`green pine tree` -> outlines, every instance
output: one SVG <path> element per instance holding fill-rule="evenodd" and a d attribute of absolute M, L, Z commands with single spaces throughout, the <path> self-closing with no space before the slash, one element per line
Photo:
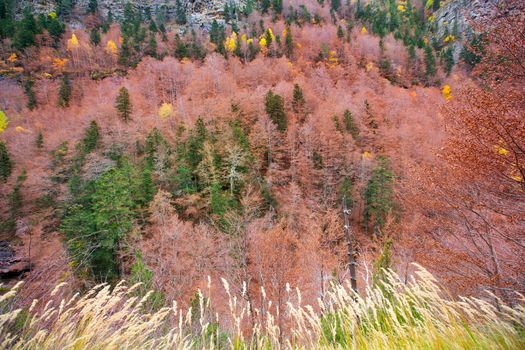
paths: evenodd
<path fill-rule="evenodd" d="M 98 8 L 98 1 L 96 0 L 89 0 L 87 11 L 88 14 L 95 14 L 97 12 Z"/>
<path fill-rule="evenodd" d="M 181 1 L 182 0 L 176 0 L 176 7 L 175 9 L 176 13 L 175 15 L 176 23 L 180 25 L 183 25 L 187 23 L 187 20 L 186 11 Z"/>
<path fill-rule="evenodd" d="M 92 28 L 90 31 L 90 42 L 91 42 L 93 46 L 98 46 L 101 40 L 101 36 L 99 31 L 98 28 Z"/>
<path fill-rule="evenodd" d="M 98 144 L 100 137 L 99 127 L 96 121 L 93 120 L 88 127 L 85 132 L 84 138 L 82 140 L 82 146 L 83 152 L 87 154 L 88 153 L 92 152 L 98 145 Z"/>
<path fill-rule="evenodd" d="M 270 118 L 276 125 L 279 131 L 285 132 L 287 128 L 287 116 L 284 107 L 284 99 L 280 96 L 278 94 L 274 94 L 272 90 L 269 90 L 265 98 L 265 102 L 266 112 Z"/>
<path fill-rule="evenodd" d="M 357 141 L 359 137 L 359 129 L 356 124 L 352 114 L 351 111 L 347 109 L 347 110 L 344 111 L 343 118 L 344 122 L 345 130 L 352 135 L 353 139 Z"/>
<path fill-rule="evenodd" d="M 365 227 L 368 231 L 371 225 L 374 234 L 378 235 L 382 227 L 385 223 L 388 215 L 394 207 L 393 189 L 394 177 L 388 158 L 381 156 L 377 158 L 377 163 L 372 171 L 372 175 L 367 184 L 366 189 L 364 194 L 365 200 L 364 219 Z"/>
<path fill-rule="evenodd" d="M 44 146 L 44 139 L 42 131 L 39 131 L 35 140 L 35 145 L 37 149 L 41 150 Z"/>
<path fill-rule="evenodd" d="M 24 91 L 27 97 L 27 104 L 26 104 L 29 110 L 33 110 L 37 105 L 36 95 L 33 89 L 34 83 L 35 82 L 31 79 L 27 79 L 24 83 Z"/>
<path fill-rule="evenodd" d="M 13 167 L 13 161 L 12 161 L 5 142 L 0 140 L 0 179 L 2 179 L 5 183 L 11 174 Z"/>
<path fill-rule="evenodd" d="M 128 122 L 130 120 L 132 111 L 132 105 L 130 101 L 130 98 L 128 90 L 124 87 L 120 87 L 119 93 L 116 99 L 116 108 L 119 116 L 124 122 Z"/>
<path fill-rule="evenodd" d="M 70 105 L 70 101 L 72 92 L 72 89 L 71 82 L 68 75 L 64 74 L 61 80 L 61 84 L 59 90 L 58 102 L 58 106 L 63 107 L 67 107 Z"/>
<path fill-rule="evenodd" d="M 425 74 L 428 80 L 435 76 L 437 72 L 436 67 L 436 63 L 432 48 L 430 45 L 426 45 L 424 49 Z"/>
<path fill-rule="evenodd" d="M 296 113 L 300 113 L 304 111 L 305 101 L 302 89 L 301 88 L 298 84 L 294 84 L 293 94 L 292 101 L 292 108 L 295 114 Z"/>

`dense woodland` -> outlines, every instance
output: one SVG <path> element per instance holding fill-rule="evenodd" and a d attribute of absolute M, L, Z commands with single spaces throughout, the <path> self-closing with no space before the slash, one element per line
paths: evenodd
<path fill-rule="evenodd" d="M 389 279 L 389 268 L 406 284 L 421 265 L 435 276 L 437 284 L 453 296 L 476 296 L 497 308 L 523 304 L 525 277 L 525 9 L 521 0 L 498 1 L 480 21 L 468 19 L 439 25 L 436 17 L 448 2 L 407 0 L 339 1 L 249 0 L 244 3 L 226 2 L 221 15 L 204 28 L 192 27 L 180 1 L 172 17 L 161 7 L 149 12 L 127 4 L 121 18 L 101 11 L 95 0 L 84 9 L 73 1 L 57 1 L 56 11 L 37 15 L 30 8 L 18 13 L 12 0 L 0 0 L 0 236 L 28 266 L 18 278 L 24 279 L 15 304 L 27 309 L 35 298 L 52 298 L 56 284 L 67 282 L 63 295 L 86 291 L 104 281 L 113 287 L 121 280 L 143 283 L 132 294 L 141 297 L 152 291 L 146 308 L 154 311 L 175 300 L 182 308 L 195 307 L 213 295 L 210 314 L 224 315 L 227 324 L 238 324 L 245 333 L 270 320 L 278 326 L 278 341 L 288 336 L 290 301 L 317 306 L 317 300 L 329 300 L 335 284 L 351 281 L 349 287 L 362 296 Z M 228 317 L 233 295 L 248 311 L 243 318 Z M 290 289 L 300 288 L 302 295 L 290 297 Z M 82 25 L 69 25 L 80 18 Z"/>

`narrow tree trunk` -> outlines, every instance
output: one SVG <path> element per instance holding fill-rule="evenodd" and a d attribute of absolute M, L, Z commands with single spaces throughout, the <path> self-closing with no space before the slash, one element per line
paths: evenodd
<path fill-rule="evenodd" d="M 343 201 L 344 230 L 347 247 L 348 265 L 352 289 L 357 293 L 358 289 L 357 288 L 357 281 L 356 266 L 357 264 L 355 254 L 353 237 L 351 232 L 350 223 L 349 217 L 350 211 L 347 206 L 346 200 L 346 196 L 344 196 L 342 201 Z"/>

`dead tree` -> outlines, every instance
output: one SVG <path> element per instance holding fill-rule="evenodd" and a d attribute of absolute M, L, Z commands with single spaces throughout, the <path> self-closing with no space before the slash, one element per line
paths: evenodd
<path fill-rule="evenodd" d="M 356 256 L 354 246 L 354 241 L 353 236 L 351 232 L 349 216 L 350 214 L 350 209 L 348 209 L 347 204 L 346 196 L 343 196 L 342 203 L 343 208 L 344 226 L 344 233 L 346 241 L 347 246 L 348 266 L 352 289 L 357 293 L 357 280 L 356 267 L 357 263 L 356 260 Z"/>

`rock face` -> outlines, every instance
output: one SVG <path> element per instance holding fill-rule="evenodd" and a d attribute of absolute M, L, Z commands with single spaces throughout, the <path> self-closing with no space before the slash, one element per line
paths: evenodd
<path fill-rule="evenodd" d="M 176 0 L 98 0 L 99 10 L 106 16 L 110 10 L 114 17 L 118 18 L 122 16 L 125 5 L 129 2 L 137 9 L 145 10 L 149 9 L 152 15 L 160 14 L 168 18 L 174 18 L 176 11 Z M 210 23 L 222 13 L 226 1 L 237 4 L 242 6 L 246 0 L 179 0 L 185 10 L 190 25 L 195 25 L 200 26 Z M 41 0 L 18 1 L 19 10 L 26 6 L 30 6 L 34 13 L 48 13 L 54 11 L 56 6 L 56 1 Z M 90 0 L 77 0 L 75 3 L 75 11 L 80 15 L 85 13 Z"/>
<path fill-rule="evenodd" d="M 2 240 L 0 243 L 0 280 L 6 280 L 12 278 L 17 278 L 25 272 L 29 271 L 31 267 L 27 259 L 17 257 L 15 251 L 10 247 L 10 242 L 6 240 Z"/>
<path fill-rule="evenodd" d="M 454 33 L 454 29 L 462 35 L 468 37 L 472 31 L 470 27 L 469 21 L 476 21 L 489 16 L 493 10 L 497 0 L 452 0 L 447 2 L 435 13 L 435 17 L 438 27 L 437 38 L 441 39 L 444 35 L 447 27 L 449 33 Z M 457 62 L 462 48 L 462 41 L 457 41 L 454 45 L 454 57 Z"/>

